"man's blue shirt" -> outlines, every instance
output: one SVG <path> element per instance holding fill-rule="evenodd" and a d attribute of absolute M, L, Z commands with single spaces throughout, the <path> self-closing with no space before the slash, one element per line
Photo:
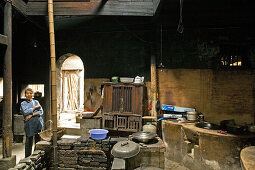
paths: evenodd
<path fill-rule="evenodd" d="M 42 131 L 43 129 L 43 121 L 42 117 L 43 113 L 43 108 L 37 109 L 33 111 L 33 107 L 37 106 L 35 105 L 40 105 L 38 101 L 32 99 L 32 101 L 30 101 L 26 100 L 21 103 L 20 112 L 23 114 L 24 118 L 29 115 L 32 115 L 34 113 L 39 113 L 39 115 L 38 116 L 34 116 L 32 117 L 28 120 L 24 122 L 24 126 L 25 132 L 27 137 L 33 136 L 38 133 Z"/>

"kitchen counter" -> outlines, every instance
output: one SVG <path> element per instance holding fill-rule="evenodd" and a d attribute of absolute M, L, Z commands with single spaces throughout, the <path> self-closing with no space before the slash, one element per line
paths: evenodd
<path fill-rule="evenodd" d="M 244 135 L 223 134 L 216 132 L 219 130 L 211 130 L 200 128 L 195 126 L 195 123 L 179 123 L 175 121 L 163 120 L 162 123 L 162 131 L 163 139 L 166 145 L 166 159 L 172 160 L 181 163 L 185 166 L 191 169 L 241 169 L 240 160 L 240 153 L 241 149 L 248 145 L 248 146 L 253 144 L 255 140 L 255 135 L 248 134 Z"/>

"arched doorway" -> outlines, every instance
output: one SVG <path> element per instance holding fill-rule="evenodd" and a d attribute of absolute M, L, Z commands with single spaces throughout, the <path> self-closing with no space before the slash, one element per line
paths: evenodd
<path fill-rule="evenodd" d="M 83 62 L 80 57 L 74 54 L 69 53 L 60 57 L 57 62 L 57 69 L 56 67 L 57 75 L 57 101 L 58 119 L 60 119 L 61 115 L 67 115 L 69 114 L 73 116 L 68 116 L 75 119 L 75 113 L 78 111 L 82 111 L 84 107 L 84 67 Z"/>

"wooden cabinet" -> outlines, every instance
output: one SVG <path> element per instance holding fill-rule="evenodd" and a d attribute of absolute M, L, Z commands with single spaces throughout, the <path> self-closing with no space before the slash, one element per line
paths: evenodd
<path fill-rule="evenodd" d="M 129 84 L 123 83 L 105 83 L 104 86 L 104 94 L 103 109 L 103 113 L 110 113 L 117 114 L 115 113 L 122 115 L 129 114 L 143 115 L 144 107 L 144 102 L 145 88 L 144 84 L 140 84 L 130 83 Z"/>

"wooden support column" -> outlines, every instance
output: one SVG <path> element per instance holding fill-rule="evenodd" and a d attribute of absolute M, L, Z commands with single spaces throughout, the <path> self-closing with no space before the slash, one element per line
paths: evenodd
<path fill-rule="evenodd" d="M 48 9 L 49 27 L 50 45 L 50 49 L 51 67 L 51 109 L 51 113 L 53 124 L 53 149 L 54 165 L 54 169 L 56 170 L 58 169 L 57 152 L 57 105 L 56 86 L 56 64 L 55 45 L 55 41 L 54 24 L 53 5 L 53 0 L 48 0 Z"/>
<path fill-rule="evenodd" d="M 151 55 L 151 89 L 152 105 L 152 111 L 151 116 L 156 117 L 157 117 L 156 107 L 157 93 L 157 79 L 156 75 L 157 77 L 156 70 L 156 62 L 155 55 Z"/>
<path fill-rule="evenodd" d="M 3 158 L 7 158 L 12 156 L 12 143 L 13 139 L 12 128 L 12 6 L 10 2 L 9 1 L 5 3 L 4 12 L 4 33 L 7 37 L 7 47 L 4 58 L 3 89 L 4 102 L 3 105 Z"/>

